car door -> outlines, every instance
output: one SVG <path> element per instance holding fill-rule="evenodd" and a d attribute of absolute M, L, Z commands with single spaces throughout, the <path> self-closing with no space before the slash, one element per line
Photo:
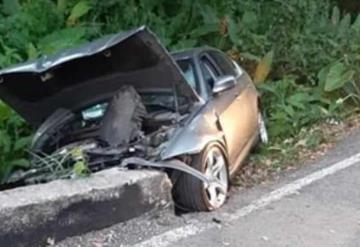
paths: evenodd
<path fill-rule="evenodd" d="M 236 82 L 235 86 L 229 89 L 212 96 L 211 100 L 218 116 L 224 133 L 229 156 L 230 166 L 230 173 L 237 168 L 241 160 L 242 152 L 253 135 L 257 125 L 257 98 L 256 91 L 251 89 L 248 80 L 244 80 L 246 75 L 241 69 L 235 67 L 231 61 L 221 53 L 217 51 L 209 51 L 207 54 L 202 56 L 200 60 L 204 78 L 209 88 L 209 92 L 211 92 L 211 88 L 215 82 L 217 77 L 223 75 L 232 75 L 236 78 Z"/>

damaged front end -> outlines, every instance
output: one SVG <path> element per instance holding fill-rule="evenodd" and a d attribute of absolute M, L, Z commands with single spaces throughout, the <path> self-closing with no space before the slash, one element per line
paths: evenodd
<path fill-rule="evenodd" d="M 46 182 L 56 179 L 83 175 L 83 173 L 94 172 L 110 167 L 117 166 L 124 168 L 150 167 L 177 170 L 191 174 L 203 181 L 207 186 L 210 182 L 206 176 L 177 159 L 162 161 L 161 154 L 167 147 L 168 142 L 177 128 L 189 116 L 189 110 L 187 106 L 181 111 L 174 110 L 165 102 L 159 102 L 162 96 L 145 94 L 141 96 L 132 86 L 123 86 L 112 98 L 109 102 L 101 102 L 77 112 L 73 112 L 65 109 L 59 109 L 46 120 L 38 129 L 33 140 L 31 155 L 32 169 L 26 172 L 18 173 L 12 177 L 12 182 L 37 183 Z"/>
<path fill-rule="evenodd" d="M 186 153 L 186 147 L 181 155 L 176 148 L 176 155 L 169 155 L 169 150 L 174 150 L 174 133 L 191 115 L 194 109 L 201 104 L 201 99 L 188 83 L 176 62 L 166 50 L 154 34 L 145 27 L 140 28 L 123 33 L 108 36 L 76 48 L 64 51 L 0 71 L 0 98 L 14 109 L 26 120 L 37 129 L 33 141 L 31 151 L 31 169 L 27 171 L 18 171 L 10 178 L 9 183 L 35 183 L 81 175 L 114 166 L 121 166 L 130 168 L 139 166 L 172 168 L 190 173 L 208 183 L 206 177 L 179 160 L 175 166 L 172 159 Z"/>

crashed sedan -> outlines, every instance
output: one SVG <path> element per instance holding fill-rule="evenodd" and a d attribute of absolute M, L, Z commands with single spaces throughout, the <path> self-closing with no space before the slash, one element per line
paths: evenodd
<path fill-rule="evenodd" d="M 13 108 L 36 129 L 31 148 L 32 169 L 17 175 L 15 181 L 24 181 L 28 183 L 45 182 L 54 179 L 53 174 L 57 167 L 72 167 L 77 164 L 86 164 L 87 168 L 93 172 L 110 167 L 118 166 L 128 169 L 136 169 L 153 167 L 165 170 L 173 183 L 173 195 L 178 206 L 185 209 L 199 211 L 209 211 L 220 207 L 225 203 L 230 181 L 254 145 L 259 141 L 267 142 L 267 134 L 261 113 L 259 95 L 247 73 L 237 64 L 220 51 L 212 48 L 198 48 L 176 53 L 170 55 L 153 33 L 144 27 L 123 33 L 108 36 L 90 43 L 30 62 L 22 64 L 0 71 L 0 98 Z M 59 177 L 69 177 L 69 173 L 64 173 Z"/>

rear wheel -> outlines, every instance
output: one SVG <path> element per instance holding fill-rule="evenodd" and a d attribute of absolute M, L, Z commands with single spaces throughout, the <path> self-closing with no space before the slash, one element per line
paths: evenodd
<path fill-rule="evenodd" d="M 267 131 L 264 119 L 262 114 L 260 113 L 259 112 L 258 119 L 259 136 L 261 143 L 266 144 L 269 142 L 268 132 Z"/>
<path fill-rule="evenodd" d="M 208 178 L 214 182 L 207 186 L 197 178 L 187 173 L 182 173 L 179 178 L 174 187 L 174 194 L 175 200 L 179 207 L 187 210 L 196 211 L 210 211 L 219 208 L 225 203 L 229 187 L 229 180 L 227 159 L 224 151 L 219 144 L 210 144 L 199 154 L 192 157 L 189 165 L 205 174 Z"/>

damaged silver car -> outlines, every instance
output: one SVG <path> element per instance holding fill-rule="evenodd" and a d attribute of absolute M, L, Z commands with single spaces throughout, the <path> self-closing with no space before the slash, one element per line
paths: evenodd
<path fill-rule="evenodd" d="M 219 208 L 226 200 L 230 181 L 251 149 L 260 140 L 266 143 L 268 138 L 259 103 L 259 95 L 247 73 L 237 64 L 220 51 L 212 48 L 198 48 L 176 53 L 170 55 L 153 33 L 144 26 L 132 31 L 105 37 L 85 45 L 0 71 L 0 97 L 37 129 L 33 139 L 31 154 L 32 169 L 21 174 L 15 179 L 29 182 L 44 182 L 54 179 L 53 174 L 56 167 L 71 167 L 80 162 L 93 172 L 113 166 L 119 166 L 129 169 L 135 169 L 153 167 L 164 169 L 169 175 L 174 185 L 173 192 L 175 201 L 180 207 L 190 210 L 207 211 Z M 71 174 L 65 172 L 59 177 L 69 177 Z"/>

